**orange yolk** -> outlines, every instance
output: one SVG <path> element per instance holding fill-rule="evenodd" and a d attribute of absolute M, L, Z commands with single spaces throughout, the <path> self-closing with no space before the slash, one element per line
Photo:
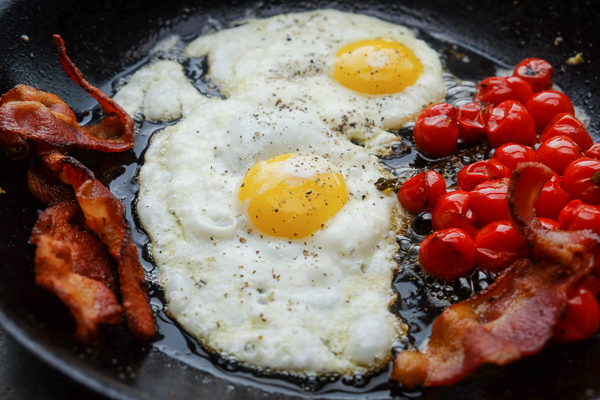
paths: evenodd
<path fill-rule="evenodd" d="M 333 164 L 319 156 L 293 153 L 281 155 L 256 164 L 248 171 L 239 190 L 238 198 L 247 208 L 248 216 L 255 226 L 263 232 L 275 236 L 297 238 L 305 237 L 324 227 L 325 223 L 333 217 L 344 205 L 348 199 L 345 180 Z"/>
<path fill-rule="evenodd" d="M 345 87 L 361 93 L 376 95 L 396 93 L 415 83 L 423 70 L 422 64 L 412 51 L 401 44 L 389 39 L 378 38 L 380 39 L 366 40 L 352 43 L 342 48 L 337 52 L 334 67 L 334 78 Z"/>

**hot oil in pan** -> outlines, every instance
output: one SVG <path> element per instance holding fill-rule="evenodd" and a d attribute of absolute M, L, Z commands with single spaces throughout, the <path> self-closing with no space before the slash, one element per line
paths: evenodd
<path fill-rule="evenodd" d="M 137 114 L 134 118 L 138 130 L 135 147 L 128 153 L 104 155 L 102 159 L 90 159 L 88 164 L 97 175 L 126 206 L 128 219 L 132 222 L 134 240 L 140 249 L 147 279 L 150 283 L 150 300 L 157 317 L 159 337 L 153 344 L 154 348 L 206 372 L 229 379 L 241 379 L 297 391 L 315 392 L 321 394 L 338 392 L 361 393 L 381 391 L 388 392 L 391 365 L 374 375 L 336 376 L 319 377 L 302 374 L 273 374 L 268 370 L 259 370 L 239 365 L 236 359 L 219 355 L 203 347 L 167 315 L 164 296 L 149 249 L 149 240 L 142 228 L 135 211 L 136 195 L 139 189 L 138 174 L 143 162 L 145 150 L 152 134 L 178 122 L 162 123 L 150 123 Z M 425 274 L 418 264 L 419 245 L 424 238 L 432 232 L 430 212 L 424 212 L 417 215 L 411 215 L 405 229 L 396 236 L 401 251 L 395 256 L 400 268 L 393 281 L 393 287 L 398 295 L 397 301 L 389 308 L 409 326 L 408 335 L 391 349 L 395 355 L 403 349 L 418 347 L 427 340 L 433 323 L 445 307 L 468 298 L 489 285 L 495 277 L 481 270 L 475 270 L 470 276 L 451 281 L 443 281 Z M 401 142 L 393 147 L 394 155 L 380 159 L 382 166 L 402 181 L 426 169 L 432 169 L 442 174 L 450 188 L 455 187 L 457 173 L 465 165 L 491 157 L 486 144 L 475 147 L 459 147 L 458 154 L 440 159 L 430 159 L 415 149 L 412 137 L 412 124 L 408 124 L 396 133 Z M 419 36 L 440 54 L 445 70 L 444 79 L 447 90 L 446 101 L 458 107 L 472 100 L 477 80 L 496 74 L 497 65 L 488 58 L 421 32 Z M 205 58 L 187 58 L 178 53 L 155 55 L 155 59 L 166 58 L 175 59 L 183 65 L 190 81 L 205 96 L 221 96 L 206 74 L 208 66 Z M 104 88 L 105 92 L 114 94 L 136 70 L 152 60 L 147 58 L 118 76 Z M 81 116 L 80 123 L 87 123 L 99 117 L 98 110 L 93 109 Z"/>

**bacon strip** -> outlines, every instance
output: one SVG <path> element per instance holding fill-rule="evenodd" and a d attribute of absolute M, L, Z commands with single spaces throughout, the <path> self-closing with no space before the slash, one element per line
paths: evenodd
<path fill-rule="evenodd" d="M 76 337 L 85 343 L 90 343 L 97 335 L 100 323 L 114 324 L 119 322 L 123 309 L 119 304 L 114 293 L 116 283 L 114 274 L 104 245 L 95 237 L 76 228 L 71 222 L 82 212 L 76 204 L 69 202 L 63 202 L 50 208 L 41 214 L 32 232 L 31 242 L 37 246 L 35 263 L 36 267 L 36 280 L 39 285 L 55 294 L 69 307 L 77 322 Z"/>
<path fill-rule="evenodd" d="M 130 116 L 115 102 L 99 90 L 88 83 L 66 54 L 64 44 L 60 36 L 55 35 L 54 40 L 61 64 L 72 80 L 94 97 L 107 111 L 107 115 L 95 126 L 79 126 L 75 114 L 58 96 L 24 85 L 18 85 L 0 98 L 0 147 L 4 148 L 8 155 L 14 158 L 23 158 L 28 150 L 26 139 L 62 147 L 73 147 L 110 152 L 119 152 L 131 149 L 134 145 L 134 123 Z"/>
<path fill-rule="evenodd" d="M 590 274 L 596 263 L 592 251 L 598 248 L 600 238 L 590 231 L 572 232 L 545 230 L 535 216 L 533 206 L 544 184 L 553 174 L 548 168 L 539 163 L 522 163 L 513 173 L 508 193 L 508 202 L 512 222 L 516 230 L 522 234 L 532 247 L 532 259 L 521 259 L 504 272 L 495 282 L 479 294 L 466 301 L 447 308 L 435 322 L 427 349 L 423 352 L 415 351 L 406 351 L 397 356 L 391 377 L 408 389 L 419 385 L 434 386 L 452 383 L 462 379 L 484 363 L 503 365 L 522 357 L 539 352 L 552 337 L 554 327 L 566 309 L 568 290 L 581 284 Z"/>
<path fill-rule="evenodd" d="M 156 328 L 148 301 L 143 270 L 138 258 L 137 248 L 130 238 L 131 232 L 125 218 L 125 210 L 123 204 L 104 186 L 95 178 L 92 172 L 75 159 L 57 152 L 52 152 L 41 156 L 41 163 L 54 172 L 55 177 L 62 183 L 70 185 L 75 191 L 75 196 L 84 214 L 86 225 L 97 234 L 101 241 L 107 245 L 108 251 L 117 262 L 120 281 L 120 291 L 129 328 L 134 335 L 143 340 L 148 340 L 156 334 Z"/>

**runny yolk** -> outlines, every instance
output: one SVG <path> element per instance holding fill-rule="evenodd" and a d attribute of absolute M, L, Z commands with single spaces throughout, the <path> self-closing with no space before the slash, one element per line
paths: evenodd
<path fill-rule="evenodd" d="M 352 43 L 340 49 L 336 55 L 333 77 L 343 86 L 361 93 L 376 95 L 396 93 L 415 83 L 423 70 L 423 65 L 411 50 L 401 44 L 389 39 L 379 38 L 380 39 L 365 40 Z"/>
<path fill-rule="evenodd" d="M 320 156 L 305 154 L 290 153 L 274 157 L 256 164 L 248 170 L 237 196 L 247 210 L 248 217 L 258 229 L 265 233 L 276 236 L 294 238 L 305 237 L 321 229 L 344 205 L 348 199 L 345 180 L 334 165 Z"/>

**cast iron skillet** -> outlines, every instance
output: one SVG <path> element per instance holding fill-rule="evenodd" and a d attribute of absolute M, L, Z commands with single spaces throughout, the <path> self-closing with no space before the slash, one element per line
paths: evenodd
<path fill-rule="evenodd" d="M 52 33 L 62 34 L 69 54 L 90 82 L 110 93 L 112 88 L 106 84 L 118 73 L 140 62 L 157 41 L 174 32 L 189 38 L 207 24 L 226 24 L 244 17 L 248 9 L 261 18 L 279 13 L 329 7 L 377 16 L 383 19 L 412 26 L 443 40 L 460 44 L 474 54 L 486 54 L 473 69 L 493 73 L 490 60 L 508 67 L 527 57 L 544 57 L 556 67 L 555 80 L 578 105 L 583 107 L 592 118 L 590 133 L 598 140 L 598 122 L 595 117 L 600 101 L 600 63 L 597 50 L 600 27 L 595 20 L 596 10 L 593 4 L 554 1 L 541 4 L 537 1 L 456 0 L 440 3 L 430 0 L 417 2 L 375 0 L 369 3 L 326 1 L 287 3 L 277 1 L 249 2 L 229 0 L 220 3 L 196 1 L 155 2 L 142 0 L 110 1 L 13 0 L 0 2 L 0 93 L 4 93 L 17 84 L 28 84 L 60 96 L 84 119 L 89 119 L 94 102 L 70 81 L 59 66 L 51 40 Z M 120 328 L 106 329 L 98 346 L 90 350 L 79 348 L 72 339 L 73 323 L 66 309 L 58 300 L 35 286 L 33 272 L 33 248 L 27 241 L 41 205 L 35 201 L 26 188 L 27 160 L 15 163 L 0 153 L 0 187 L 8 193 L 0 195 L 0 322 L 2 329 L 42 359 L 67 375 L 110 398 L 121 399 L 203 398 L 288 399 L 307 397 L 295 384 L 261 378 L 242 372 L 228 372 L 228 366 L 186 352 L 186 346 L 195 347 L 171 323 L 161 322 L 158 343 L 141 345 Z M 584 342 L 548 348 L 540 355 L 522 360 L 504 368 L 485 367 L 459 384 L 405 394 L 380 375 L 368 398 L 410 398 L 422 396 L 427 399 L 532 399 L 537 398 L 580 399 L 595 397 L 600 391 L 600 341 L 596 337 Z M 102 172 L 100 179 L 108 183 L 115 176 L 126 176 L 136 169 L 135 158 L 142 150 L 139 146 L 135 151 L 112 157 L 92 156 L 90 162 Z M 368 396 L 341 392 L 321 393 L 309 396 L 339 398 Z M 584 63 L 576 67 L 566 66 L 565 60 L 579 52 L 583 53 Z M 467 65 L 457 71 L 473 74 Z M 137 231 L 138 242 L 144 237 Z"/>

